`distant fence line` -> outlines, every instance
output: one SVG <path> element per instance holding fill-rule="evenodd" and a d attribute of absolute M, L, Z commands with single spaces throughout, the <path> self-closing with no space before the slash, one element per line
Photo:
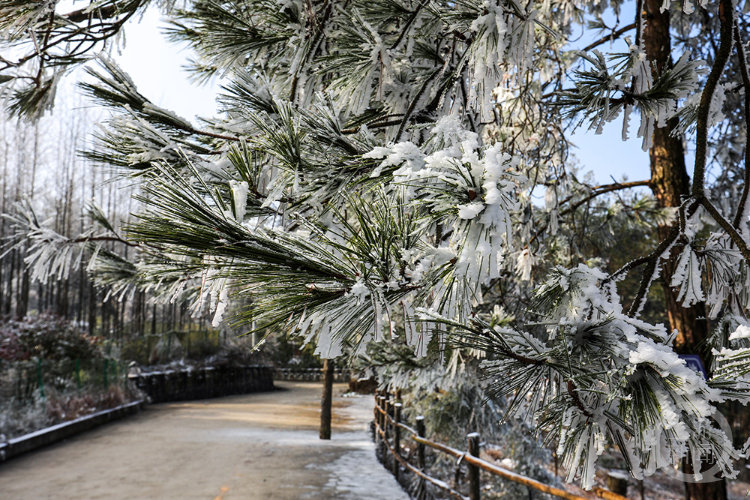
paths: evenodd
<path fill-rule="evenodd" d="M 276 368 L 274 371 L 274 379 L 281 381 L 322 381 L 322 368 Z M 336 368 L 334 371 L 334 382 L 350 382 L 350 371 L 342 368 Z"/>
<path fill-rule="evenodd" d="M 203 330 L 194 330 L 190 331 L 171 331 L 155 334 L 147 334 L 125 339 L 119 342 L 123 357 L 134 361 L 140 365 L 167 363 L 171 360 L 196 357 L 201 358 L 214 354 L 220 350 L 222 343 L 226 343 L 227 339 L 226 332 Z"/>
<path fill-rule="evenodd" d="M 255 365 L 229 366 L 205 367 L 196 369 L 176 370 L 169 370 L 129 375 L 129 379 L 141 390 L 148 395 L 152 403 L 201 399 L 274 390 L 273 379 L 273 368 L 269 366 Z"/>
<path fill-rule="evenodd" d="M 0 360 L 0 397 L 5 399 L 14 398 L 20 401 L 32 399 L 37 395 L 43 399 L 47 396 L 49 391 L 77 392 L 95 390 L 106 390 L 115 385 L 122 385 L 125 380 L 126 368 L 115 359 L 107 358 L 90 359 L 50 360 L 38 357 L 27 360 L 10 362 Z"/>
<path fill-rule="evenodd" d="M 418 476 L 420 481 L 416 498 L 424 498 L 426 483 L 430 483 L 439 488 L 452 497 L 461 500 L 481 500 L 480 469 L 502 478 L 554 496 L 568 500 L 590 500 L 590 499 L 540 482 L 505 469 L 480 458 L 480 436 L 477 432 L 468 435 L 468 451 L 462 451 L 430 440 L 425 437 L 425 428 L 424 417 L 420 416 L 416 418 L 416 430 L 402 422 L 402 405 L 396 398 L 378 393 L 375 397 L 374 420 L 376 442 L 383 449 L 387 449 L 393 458 L 393 474 L 398 479 L 401 466 Z M 461 462 L 467 463 L 469 482 L 469 497 L 465 496 L 445 482 L 430 476 L 426 472 L 425 446 L 457 458 L 459 467 Z M 401 452 L 401 430 L 405 430 L 416 444 L 417 466 L 411 464 Z M 627 498 L 607 490 L 596 487 L 591 491 L 600 498 L 606 500 L 628 500 Z"/>

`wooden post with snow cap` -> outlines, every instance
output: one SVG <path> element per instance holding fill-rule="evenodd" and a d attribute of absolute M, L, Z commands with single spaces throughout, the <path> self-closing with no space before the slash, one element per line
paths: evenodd
<path fill-rule="evenodd" d="M 401 421 L 401 417 L 402 403 L 394 403 L 394 442 L 393 440 L 394 455 L 400 456 L 400 429 L 399 425 Z M 398 481 L 399 475 L 399 460 L 394 456 L 393 465 L 393 474 Z"/>
<path fill-rule="evenodd" d="M 480 500 L 480 487 L 479 468 L 475 465 L 468 463 L 469 487 L 469 496 L 470 500 Z M 480 451 L 480 437 L 478 433 L 471 433 L 467 436 L 468 440 L 468 448 L 469 454 L 479 459 Z"/>

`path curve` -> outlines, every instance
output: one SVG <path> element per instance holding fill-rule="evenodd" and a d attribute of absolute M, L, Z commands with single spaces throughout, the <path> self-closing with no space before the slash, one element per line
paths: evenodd
<path fill-rule="evenodd" d="M 367 426 L 372 418 L 372 396 L 340 397 L 346 386 L 338 383 L 334 388 L 333 437 L 330 441 L 318 440 L 320 383 L 276 382 L 279 391 L 200 401 L 152 405 L 139 414 L 99 428 L 66 441 L 0 464 L 0 498 L 144 500 L 287 500 L 408 500 L 408 496 L 376 459 Z"/>

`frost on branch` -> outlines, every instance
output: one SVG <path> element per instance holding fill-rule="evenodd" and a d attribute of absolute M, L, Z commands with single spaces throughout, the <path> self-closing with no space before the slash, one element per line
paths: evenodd
<path fill-rule="evenodd" d="M 682 302 L 684 307 L 689 307 L 696 303 L 705 301 L 705 297 L 702 288 L 702 266 L 699 257 L 693 249 L 691 245 L 686 245 L 679 259 L 676 267 L 671 279 L 670 286 L 675 288 L 679 287 L 678 301 Z"/>
<path fill-rule="evenodd" d="M 616 119 L 624 108 L 626 123 L 633 108 L 640 112 L 641 120 L 638 136 L 643 138 L 643 148 L 646 152 L 650 147 L 655 124 L 663 127 L 669 119 L 678 114 L 685 99 L 695 94 L 700 88 L 699 75 L 704 74 L 703 61 L 691 61 L 689 52 L 685 52 L 673 66 L 656 75 L 654 67 L 646 59 L 646 55 L 640 47 L 631 45 L 629 54 L 611 54 L 608 58 L 596 50 L 592 54 L 580 53 L 580 57 L 588 64 L 590 68 L 576 71 L 575 90 L 561 92 L 558 103 L 565 107 L 567 116 L 578 119 L 578 126 L 586 119 L 590 122 L 589 127 L 601 133 L 605 124 Z"/>
<path fill-rule="evenodd" d="M 552 434 L 559 442 L 558 451 L 569 471 L 569 481 L 579 475 L 584 488 L 593 486 L 595 464 L 607 441 L 614 441 L 624 453 L 630 469 L 637 478 L 654 473 L 659 468 L 670 467 L 690 451 L 694 457 L 710 450 L 726 476 L 733 476 L 732 459 L 738 456 L 728 437 L 711 425 L 715 403 L 723 400 L 724 394 L 709 385 L 701 375 L 691 370 L 672 348 L 671 339 L 662 325 L 651 325 L 623 314 L 618 295 L 600 271 L 582 265 L 572 269 L 557 268 L 536 292 L 534 310 L 542 317 L 537 327 L 546 330 L 546 341 L 530 326 L 493 326 L 478 319 L 472 321 L 472 327 L 445 320 L 453 329 L 457 342 L 483 348 L 489 358 L 482 365 L 494 382 L 494 391 L 516 399 L 509 412 Z"/>
<path fill-rule="evenodd" d="M 410 142 L 377 148 L 363 157 L 383 159 L 372 175 L 379 175 L 382 169 L 397 166 L 392 172 L 394 189 L 404 189 L 413 206 L 412 210 L 419 210 L 432 229 L 443 234 L 450 234 L 450 238 L 436 237 L 434 250 L 428 250 L 431 268 L 444 270 L 441 278 L 431 290 L 434 302 L 442 313 L 450 317 L 466 314 L 472 303 L 481 302 L 481 287 L 499 276 L 512 243 L 512 217 L 519 209 L 516 190 L 527 181 L 518 171 L 519 161 L 503 151 L 501 143 L 480 149 L 477 135 L 464 129 L 455 117 L 449 116 L 440 120 L 432 131 L 433 152 L 426 154 Z M 434 259 L 438 255 L 451 255 L 447 260 Z M 421 269 L 416 275 L 421 276 L 425 273 Z M 422 261 L 418 267 L 422 268 L 426 262 Z"/>

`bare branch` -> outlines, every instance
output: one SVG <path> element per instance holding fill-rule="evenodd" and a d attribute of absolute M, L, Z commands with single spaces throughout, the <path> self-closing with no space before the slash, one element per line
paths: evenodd
<path fill-rule="evenodd" d="M 603 282 L 605 283 L 609 282 L 613 280 L 620 275 L 629 273 L 632 270 L 650 261 L 650 256 L 645 256 L 632 260 L 624 265 L 619 269 L 608 276 Z"/>
<path fill-rule="evenodd" d="M 571 206 L 561 211 L 559 215 L 566 215 L 574 211 L 582 205 L 603 194 L 619 190 L 642 186 L 649 186 L 651 181 L 650 180 L 645 180 L 620 183 L 615 183 L 598 186 L 591 188 L 594 192 L 571 205 Z M 547 228 L 548 224 L 544 223 L 535 233 L 529 241 L 529 244 L 533 243 Z M 571 195 L 560 202 L 558 206 L 566 203 L 572 200 L 577 195 Z"/>
<path fill-rule="evenodd" d="M 586 52 L 594 49 L 595 48 L 608 42 L 612 42 L 620 37 L 624 34 L 636 28 L 636 23 L 633 23 L 618 30 L 614 31 L 610 34 L 596 41 L 581 49 L 582 52 Z"/>
<path fill-rule="evenodd" d="M 640 310 L 644 302 L 649 289 L 658 269 L 659 264 L 663 256 L 672 246 L 682 234 L 681 228 L 681 224 L 675 224 L 665 238 L 660 243 L 654 251 L 646 257 L 647 263 L 637 294 L 627 314 L 630 317 L 635 317 Z M 680 219 L 684 217 L 688 218 L 694 214 L 700 204 L 700 200 L 693 200 L 685 210 L 685 203 L 680 208 Z"/>

